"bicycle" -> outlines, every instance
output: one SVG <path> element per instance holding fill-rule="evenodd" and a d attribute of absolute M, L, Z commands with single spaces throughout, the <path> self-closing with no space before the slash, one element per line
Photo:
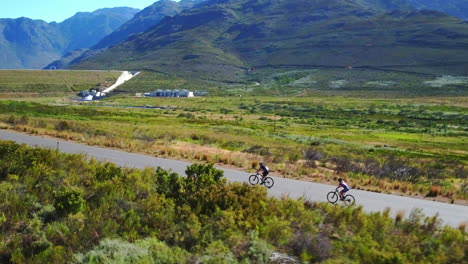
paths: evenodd
<path fill-rule="evenodd" d="M 330 203 L 335 204 L 339 201 L 339 194 L 338 190 L 334 190 L 336 191 L 332 191 L 327 194 L 327 199 Z M 355 199 L 353 195 L 348 194 L 346 195 L 345 195 L 343 200 L 340 200 L 347 206 L 351 206 L 355 204 Z"/>
<path fill-rule="evenodd" d="M 270 176 L 263 177 L 261 174 L 257 173 L 249 176 L 249 182 L 251 185 L 255 185 L 260 183 L 265 185 L 265 187 L 270 188 L 274 185 L 274 181 L 273 178 L 269 177 Z"/>

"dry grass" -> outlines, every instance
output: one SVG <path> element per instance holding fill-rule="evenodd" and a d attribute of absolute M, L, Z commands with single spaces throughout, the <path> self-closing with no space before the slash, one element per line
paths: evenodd
<path fill-rule="evenodd" d="M 442 195 L 442 187 L 439 185 L 435 184 L 430 187 L 429 191 L 426 196 L 429 197 L 436 197 L 440 195 L 441 193 Z"/>
<path fill-rule="evenodd" d="M 410 188 L 409 184 L 407 183 L 402 183 L 401 188 L 401 192 L 404 193 L 408 192 L 408 191 Z"/>
<path fill-rule="evenodd" d="M 380 179 L 379 179 L 377 183 L 377 185 L 380 189 L 384 190 L 387 189 L 388 183 L 386 180 Z"/>
<path fill-rule="evenodd" d="M 275 175 L 290 178 L 301 180 L 321 182 L 334 184 L 340 176 L 342 178 L 347 178 L 347 174 L 336 174 L 332 169 L 323 167 L 311 168 L 301 160 L 282 163 L 276 163 L 266 157 L 262 157 L 258 155 L 237 151 L 231 151 L 205 145 L 177 141 L 173 140 L 169 141 L 162 140 L 149 142 L 136 139 L 130 139 L 102 136 L 86 137 L 79 133 L 66 130 L 64 131 L 57 131 L 39 127 L 33 127 L 26 125 L 16 125 L 15 129 L 23 132 L 60 138 L 67 140 L 81 142 L 86 144 L 126 150 L 127 151 L 143 153 L 168 158 L 172 158 L 197 162 L 206 162 L 218 164 L 229 167 L 241 168 L 247 171 L 258 168 L 258 163 L 261 159 L 270 167 Z M 371 178 L 361 178 L 354 181 L 350 182 L 354 188 L 367 190 L 375 192 L 395 191 L 396 193 L 407 194 L 422 195 L 427 193 L 427 197 L 436 197 L 442 195 L 442 188 L 438 185 L 433 185 L 430 189 L 428 193 L 426 188 L 413 186 L 409 183 L 396 181 L 388 181 L 384 179 Z M 454 202 L 453 192 L 450 198 Z"/>

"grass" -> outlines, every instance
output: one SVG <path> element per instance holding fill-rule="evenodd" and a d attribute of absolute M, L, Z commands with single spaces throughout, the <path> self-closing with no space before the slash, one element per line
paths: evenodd
<path fill-rule="evenodd" d="M 48 94 L 46 95 L 55 94 L 74 93 L 83 90 L 88 90 L 92 88 L 107 87 L 114 83 L 120 75 L 121 73 L 117 71 L 60 71 L 30 70 L 0 70 L 0 93 L 4 96 L 7 94 L 17 96 L 31 96 L 31 92 L 38 95 Z"/>
<path fill-rule="evenodd" d="M 196 161 L 212 162 L 251 170 L 253 161 L 264 160 L 278 174 L 290 178 L 327 182 L 333 182 L 337 175 L 349 178 L 350 184 L 366 189 L 426 196 L 430 191 L 433 183 L 438 183 L 442 186 L 437 195 L 464 199 L 468 196 L 462 187 L 468 161 L 466 145 L 467 131 L 467 98 L 419 98 L 401 99 L 326 97 L 231 97 L 179 98 L 137 98 L 129 96 L 116 96 L 86 104 L 69 102 L 64 106 L 63 98 L 55 103 L 44 99 L 24 102 L 6 101 L 0 102 L 2 126 L 35 134 L 48 135 L 95 145 L 117 148 L 159 156 Z M 377 178 L 353 171 L 348 163 L 361 167 L 367 159 L 372 159 L 381 164 L 392 162 L 426 172 L 409 182 L 402 178 Z M 312 167 L 303 153 L 310 148 L 321 156 Z M 169 109 L 145 109 L 121 107 L 142 105 L 165 106 Z M 461 172 L 454 172 L 461 167 Z"/>

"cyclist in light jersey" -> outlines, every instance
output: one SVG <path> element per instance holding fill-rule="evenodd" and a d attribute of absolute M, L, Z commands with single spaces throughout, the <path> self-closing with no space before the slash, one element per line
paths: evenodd
<path fill-rule="evenodd" d="M 340 178 L 338 179 L 339 183 L 338 187 L 336 189 L 337 191 L 340 187 L 344 188 L 339 192 L 340 198 L 342 201 L 344 198 L 344 194 L 351 189 L 349 187 L 343 180 L 343 179 Z"/>

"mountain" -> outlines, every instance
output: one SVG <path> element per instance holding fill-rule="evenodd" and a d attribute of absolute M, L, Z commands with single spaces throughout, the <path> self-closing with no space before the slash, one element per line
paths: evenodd
<path fill-rule="evenodd" d="M 101 40 L 98 44 L 93 47 L 95 49 L 102 49 L 119 43 L 125 40 L 133 34 L 144 32 L 161 21 L 165 16 L 173 16 L 181 12 L 181 11 L 192 7 L 203 0 L 184 0 L 177 2 L 170 0 L 160 0 L 142 10 L 142 11 L 138 13 L 130 20 L 113 32 Z"/>
<path fill-rule="evenodd" d="M 69 40 L 69 44 L 65 50 L 70 51 L 77 49 L 90 47 L 96 44 L 104 37 L 110 34 L 122 25 L 134 17 L 134 15 L 140 10 L 127 7 L 117 7 L 115 8 L 109 8 L 99 9 L 91 13 L 87 12 L 80 12 L 59 24 L 60 29 L 64 35 Z"/>
<path fill-rule="evenodd" d="M 61 50 L 65 49 L 67 41 L 56 23 L 49 24 L 41 20 L 34 20 L 26 18 L 20 18 L 16 19 L 0 19 L 0 69 L 40 68 L 48 61 L 61 55 Z"/>
<path fill-rule="evenodd" d="M 160 0 L 142 10 L 142 11 L 136 14 L 133 18 L 122 25 L 117 29 L 102 39 L 88 50 L 82 50 L 80 55 L 76 51 L 72 54 L 67 54 L 62 58 L 49 64 L 44 68 L 64 68 L 69 66 L 69 64 L 75 64 L 87 58 L 97 54 L 109 47 L 115 45 L 124 41 L 133 35 L 144 32 L 156 25 L 166 16 L 173 16 L 186 9 L 189 9 L 205 0 L 182 0 L 178 2 L 170 0 Z"/>
<path fill-rule="evenodd" d="M 414 7 L 420 9 L 437 10 L 468 21 L 468 0 L 404 0 Z"/>
<path fill-rule="evenodd" d="M 92 57 L 72 67 L 76 69 L 114 69 L 145 70 L 184 75 L 193 78 L 228 81 L 245 80 L 251 69 L 289 67 L 300 69 L 318 67 L 355 68 L 414 67 L 436 67 L 447 64 L 452 65 L 462 64 L 468 61 L 468 24 L 458 19 L 437 11 L 419 10 L 397 10 L 391 11 L 368 7 L 371 1 L 351 0 L 209 0 L 191 9 L 186 10 L 173 17 L 166 17 L 159 24 L 142 34 L 135 35 L 126 41 Z"/>
<path fill-rule="evenodd" d="M 103 37 L 116 29 L 125 22 L 129 20 L 139 10 L 128 8 L 112 8 L 110 9 L 101 9 L 91 13 L 79 13 L 61 23 L 54 22 L 50 23 L 40 20 L 33 20 L 28 18 L 8 19 L 0 19 L 0 69 L 20 69 L 24 68 L 35 69 L 42 68 L 50 62 L 59 58 L 64 54 L 78 48 L 88 48 L 96 43 Z"/>
<path fill-rule="evenodd" d="M 355 2 L 364 8 L 378 10 L 383 11 L 404 10 L 410 10 L 414 9 L 414 6 L 408 3 L 407 0 L 356 0 L 353 2 Z"/>

